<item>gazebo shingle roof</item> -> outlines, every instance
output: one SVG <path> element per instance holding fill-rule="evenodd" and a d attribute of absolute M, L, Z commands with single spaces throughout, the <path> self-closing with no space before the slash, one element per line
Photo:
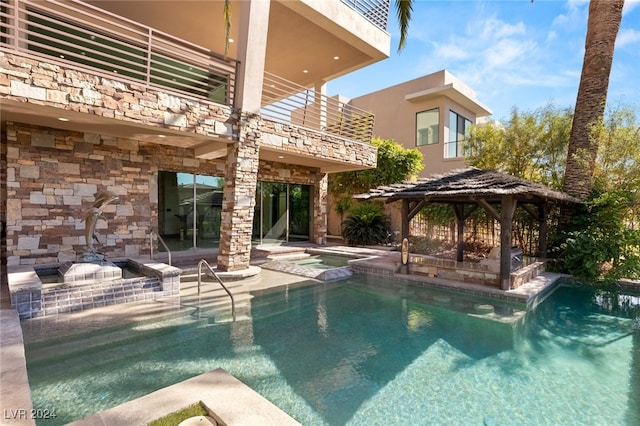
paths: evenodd
<path fill-rule="evenodd" d="M 499 202 L 502 196 L 509 195 L 520 201 L 530 203 L 537 203 L 548 201 L 578 203 L 579 200 L 565 193 L 553 190 L 543 185 L 501 172 L 493 170 L 485 170 L 472 167 L 426 178 L 375 188 L 364 194 L 355 195 L 354 198 L 361 199 L 383 198 L 390 202 L 402 199 L 423 200 L 434 203 L 443 202 L 447 203 L 466 202 L 475 199 L 483 199 L 489 202 Z"/>

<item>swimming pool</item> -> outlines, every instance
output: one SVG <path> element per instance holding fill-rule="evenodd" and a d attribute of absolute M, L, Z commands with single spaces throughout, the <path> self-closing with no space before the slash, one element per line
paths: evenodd
<path fill-rule="evenodd" d="M 216 325 L 210 316 L 177 315 L 160 322 L 142 324 L 130 330 L 107 329 L 53 345 L 49 342 L 26 344 L 29 377 L 35 408 L 56 408 L 58 418 L 37 424 L 62 424 L 221 366 L 305 425 L 384 424 L 510 425 L 515 424 L 640 424 L 640 332 L 635 328 L 640 300 L 630 296 L 611 298 L 595 295 L 592 289 L 561 286 L 533 311 L 526 315 L 518 306 L 430 291 L 380 280 L 371 281 L 358 277 L 343 281 L 270 291 L 255 297 L 251 303 L 251 320 Z"/>

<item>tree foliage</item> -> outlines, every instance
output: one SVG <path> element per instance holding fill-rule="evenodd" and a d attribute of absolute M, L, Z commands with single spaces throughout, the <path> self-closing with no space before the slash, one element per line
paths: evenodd
<path fill-rule="evenodd" d="M 481 168 L 499 170 L 561 190 L 563 186 L 562 180 L 565 173 L 568 143 L 572 124 L 572 111 L 567 108 L 558 108 L 550 104 L 543 108 L 532 112 L 521 112 L 514 108 L 508 124 L 488 124 L 473 127 L 466 148 L 470 154 L 467 158 L 468 164 Z M 603 119 L 592 125 L 590 133 L 592 141 L 599 146 L 594 172 L 594 189 L 600 193 L 617 190 L 632 191 L 640 186 L 640 126 L 637 106 L 629 104 L 620 104 L 608 110 Z"/>
<path fill-rule="evenodd" d="M 500 170 L 515 176 L 541 183 L 555 189 L 561 188 L 564 174 L 564 166 L 571 127 L 572 114 L 569 109 L 561 109 L 550 104 L 534 112 L 521 112 L 514 108 L 508 123 L 504 125 L 490 123 L 472 127 L 470 137 L 467 141 L 467 150 L 470 154 L 467 158 L 468 164 L 479 168 Z"/>
<path fill-rule="evenodd" d="M 336 173 L 329 175 L 329 192 L 337 197 L 362 193 L 381 185 L 387 185 L 404 181 L 413 177 L 424 167 L 422 161 L 422 155 L 417 149 L 407 149 L 393 140 L 389 139 L 374 138 L 371 143 L 378 148 L 377 167 L 373 169 Z"/>
<path fill-rule="evenodd" d="M 594 174 L 594 190 L 602 193 L 621 190 L 635 192 L 640 186 L 640 124 L 637 120 L 638 111 L 631 106 L 619 105 L 608 111 L 604 118 L 592 126 L 591 137 L 599 147 Z"/>

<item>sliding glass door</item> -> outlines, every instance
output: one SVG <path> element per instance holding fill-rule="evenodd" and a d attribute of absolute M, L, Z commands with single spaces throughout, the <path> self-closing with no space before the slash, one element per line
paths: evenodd
<path fill-rule="evenodd" d="M 256 194 L 256 205 L 254 214 L 253 239 L 255 244 L 277 244 L 289 241 L 308 241 L 310 237 L 310 213 L 311 187 L 307 185 L 267 182 L 258 182 Z"/>
<path fill-rule="evenodd" d="M 206 248 L 217 247 L 219 243 L 222 200 L 223 179 L 219 177 L 160 171 L 158 180 L 159 198 L 159 233 L 165 241 L 171 250 L 183 250 L 197 247 Z"/>
<path fill-rule="evenodd" d="M 196 248 L 215 248 L 219 246 L 223 187 L 223 178 L 185 173 L 160 171 L 158 175 L 158 232 L 172 251 L 178 251 Z M 291 184 L 276 182 L 258 182 L 256 192 L 256 202 L 254 214 L 252 238 L 254 244 L 279 244 L 292 241 L 310 241 L 312 187 L 308 185 Z M 159 249 L 164 250 L 161 244 Z"/>

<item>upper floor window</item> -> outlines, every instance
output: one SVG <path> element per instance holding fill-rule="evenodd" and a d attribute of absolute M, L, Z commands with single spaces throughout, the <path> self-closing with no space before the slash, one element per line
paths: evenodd
<path fill-rule="evenodd" d="M 468 137 L 471 126 L 471 121 L 458 114 L 453 111 L 449 111 L 449 136 L 446 144 L 445 145 L 445 158 L 449 158 L 464 157 L 464 142 Z"/>
<path fill-rule="evenodd" d="M 416 113 L 416 145 L 418 146 L 439 143 L 439 108 L 429 110 Z"/>

